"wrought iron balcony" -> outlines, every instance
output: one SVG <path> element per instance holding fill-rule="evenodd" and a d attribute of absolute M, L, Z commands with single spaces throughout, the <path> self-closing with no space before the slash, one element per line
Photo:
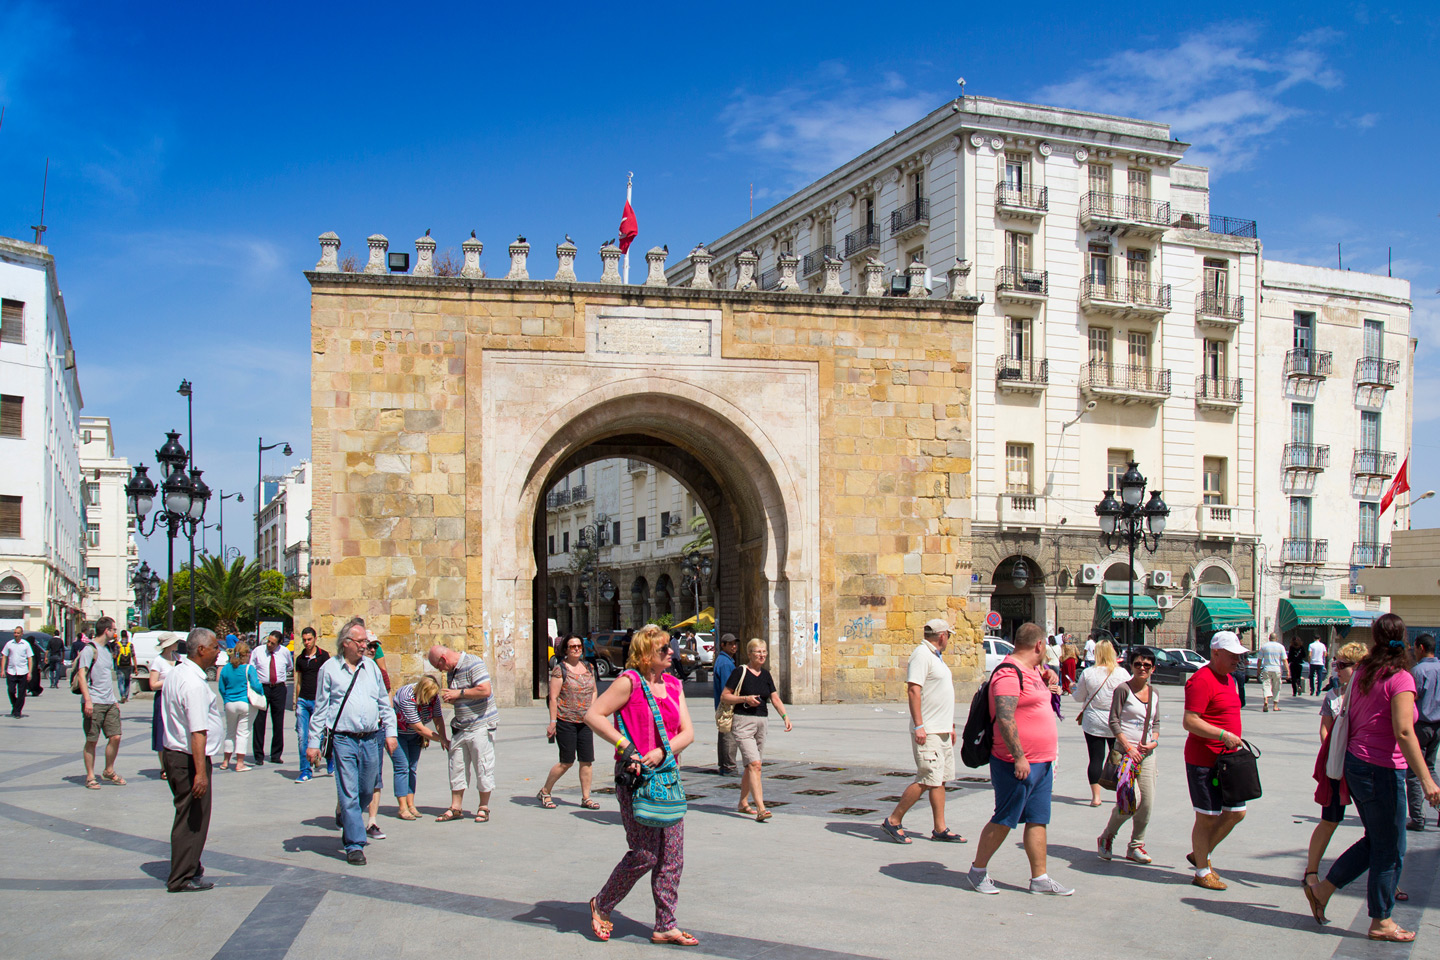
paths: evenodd
<path fill-rule="evenodd" d="M 1394 387 L 1399 377 L 1399 361 L 1375 357 L 1362 357 L 1356 361 L 1355 382 L 1359 385 L 1388 390 Z"/>
<path fill-rule="evenodd" d="M 1196 377 L 1196 401 L 1199 406 L 1220 409 L 1234 409 L 1239 407 L 1243 401 L 1243 380 L 1239 378 L 1222 378 L 1203 374 Z"/>
<path fill-rule="evenodd" d="M 808 277 L 822 269 L 827 258 L 837 258 L 836 247 L 832 244 L 827 244 L 804 256 L 802 263 L 802 276 Z"/>
<path fill-rule="evenodd" d="M 1317 351 L 1297 348 L 1289 351 L 1286 356 L 1285 367 L 1285 374 L 1288 378 L 1322 380 L 1332 373 L 1333 354 L 1329 351 Z"/>
<path fill-rule="evenodd" d="M 762 272 L 757 279 L 758 284 L 761 290 L 769 291 L 777 289 L 781 278 L 781 272 L 777 267 L 772 269 Z"/>
<path fill-rule="evenodd" d="M 878 249 L 881 242 L 881 235 L 879 227 L 875 225 L 869 225 L 852 232 L 845 237 L 844 245 L 846 258 L 856 257 L 870 250 Z"/>
<path fill-rule="evenodd" d="M 1170 204 L 1147 198 L 1113 193 L 1092 191 L 1082 195 L 1078 217 L 1083 229 L 1111 228 L 1123 232 L 1133 232 L 1154 235 L 1162 234 L 1171 223 Z"/>
<path fill-rule="evenodd" d="M 1048 384 L 1048 361 L 1043 359 L 1002 355 L 997 359 L 996 378 L 999 389 L 1012 392 L 1042 393 Z"/>
<path fill-rule="evenodd" d="M 563 489 L 550 490 L 546 497 L 546 503 L 547 509 L 554 509 L 564 505 L 568 502 L 568 491 Z"/>
<path fill-rule="evenodd" d="M 645 461 L 631 458 L 627 458 L 627 471 L 631 473 L 643 473 L 648 471 L 650 465 Z"/>
<path fill-rule="evenodd" d="M 903 238 L 913 235 L 928 226 L 930 215 L 930 201 L 925 198 L 918 198 L 891 212 L 890 218 L 890 231 L 892 237 Z"/>
<path fill-rule="evenodd" d="M 1318 539 L 1287 538 L 1282 541 L 1281 562 L 1285 564 L 1321 565 L 1327 562 L 1328 554 L 1328 540 Z"/>
<path fill-rule="evenodd" d="M 1244 297 L 1228 297 L 1209 292 L 1205 292 L 1198 296 L 1196 302 L 1196 320 L 1200 325 L 1228 329 L 1236 327 L 1243 321 Z"/>
<path fill-rule="evenodd" d="M 1023 219 L 1041 219 L 1048 210 L 1048 188 L 1036 188 L 1032 186 L 1017 186 L 1001 181 L 996 188 L 995 208 L 997 213 Z"/>
<path fill-rule="evenodd" d="M 1282 462 L 1282 470 L 1291 471 L 1321 472 L 1330 466 L 1330 446 L 1305 443 L 1288 443 L 1283 447 Z"/>
<path fill-rule="evenodd" d="M 1082 365 L 1080 373 L 1080 391 L 1086 396 L 1115 400 L 1122 403 L 1163 403 L 1171 394 L 1171 371 L 1167 369 L 1155 369 L 1143 366 L 1111 365 L 1096 360 Z"/>
<path fill-rule="evenodd" d="M 576 503 L 589 499 L 587 488 L 586 484 L 580 484 L 571 487 L 569 493 L 569 502 Z"/>
<path fill-rule="evenodd" d="M 1354 451 L 1352 465 L 1352 475 L 1356 477 L 1363 477 L 1370 478 L 1377 477 L 1386 478 L 1394 475 L 1396 467 L 1397 455 L 1392 452 L 1384 452 L 1376 450 L 1359 449 Z"/>
<path fill-rule="evenodd" d="M 1176 228 L 1183 229 L 1199 230 L 1215 234 L 1252 239 L 1258 238 L 1257 221 L 1217 215 L 1180 212 L 1173 224 Z"/>
<path fill-rule="evenodd" d="M 996 294 L 998 298 L 1024 301 L 1043 300 L 1048 296 L 1048 271 L 1032 271 L 1006 266 L 998 269 L 996 273 Z"/>
<path fill-rule="evenodd" d="M 1157 319 L 1170 310 L 1172 295 L 1171 285 L 1119 278 L 1107 280 L 1088 276 L 1081 279 L 1080 303 L 1083 308 L 1092 312 L 1127 317 Z"/>
<path fill-rule="evenodd" d="M 1390 563 L 1391 544 L 1387 543 L 1364 541 L 1353 542 L 1350 562 L 1351 566 L 1378 567 L 1388 567 Z"/>

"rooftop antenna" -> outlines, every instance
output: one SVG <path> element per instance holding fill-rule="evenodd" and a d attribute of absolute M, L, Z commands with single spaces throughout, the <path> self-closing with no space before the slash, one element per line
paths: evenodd
<path fill-rule="evenodd" d="M 749 218 L 753 220 L 753 207 L 754 193 L 753 182 L 751 182 L 749 186 Z"/>
<path fill-rule="evenodd" d="M 41 245 L 43 234 L 47 229 L 44 223 L 44 213 L 47 191 L 48 193 L 48 171 L 49 159 L 47 156 L 44 178 L 42 186 L 42 200 L 40 212 L 40 223 L 31 227 L 35 232 L 35 245 Z"/>
<path fill-rule="evenodd" d="M 957 83 L 960 88 L 960 99 L 963 101 L 965 93 L 965 88 L 966 82 L 965 78 L 962 77 L 957 79 Z"/>
<path fill-rule="evenodd" d="M 1393 277 L 1393 247 L 1387 247 L 1387 277 Z"/>
<path fill-rule="evenodd" d="M 1337 243 L 1337 269 L 1343 270 L 1343 261 L 1341 243 Z"/>

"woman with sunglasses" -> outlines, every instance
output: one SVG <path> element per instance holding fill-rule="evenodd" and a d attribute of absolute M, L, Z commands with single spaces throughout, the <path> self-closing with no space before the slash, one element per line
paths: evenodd
<path fill-rule="evenodd" d="M 1157 759 L 1153 756 L 1158 744 L 1160 709 L 1158 694 L 1150 682 L 1155 667 L 1156 655 L 1154 649 L 1140 646 L 1130 649 L 1127 661 L 1130 679 L 1116 688 L 1110 703 L 1109 726 L 1118 750 L 1138 764 L 1134 776 L 1140 794 L 1135 809 L 1127 813 L 1114 806 L 1107 825 L 1097 841 L 1099 856 L 1105 860 L 1112 860 L 1114 840 L 1125 820 L 1132 820 L 1132 831 L 1125 859 L 1146 865 L 1153 861 L 1144 848 L 1144 840 L 1155 798 Z"/>
<path fill-rule="evenodd" d="M 1349 798 L 1348 790 L 1343 779 L 1330 779 L 1326 773 L 1330 734 L 1343 706 L 1345 695 L 1357 664 L 1365 657 L 1366 647 L 1358 641 L 1345 644 L 1337 653 L 1334 664 L 1336 683 L 1324 693 L 1319 711 L 1320 719 L 1320 749 L 1315 763 L 1314 779 L 1318 782 L 1314 800 L 1322 807 L 1320 820 L 1316 825 L 1310 838 L 1307 863 L 1302 882 L 1308 884 L 1312 875 L 1319 881 L 1318 868 L 1337 826 L 1343 821 Z"/>
<path fill-rule="evenodd" d="M 579 758 L 580 765 L 581 807 L 597 811 L 601 805 L 591 797 L 594 754 L 593 731 L 585 724 L 584 717 L 596 697 L 597 681 L 593 666 L 583 661 L 584 642 L 581 637 L 572 635 L 566 639 L 560 658 L 549 674 L 549 721 L 547 737 L 558 744 L 559 760 L 551 769 L 537 798 L 543 808 L 552 809 L 557 807 L 551 794 L 555 784 Z"/>

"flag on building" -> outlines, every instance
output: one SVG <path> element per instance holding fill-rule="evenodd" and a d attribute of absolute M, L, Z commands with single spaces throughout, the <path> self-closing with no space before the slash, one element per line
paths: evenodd
<path fill-rule="evenodd" d="M 627 196 L 619 229 L 619 246 L 622 252 L 627 252 L 631 244 L 638 234 L 638 222 L 629 198 Z"/>
<path fill-rule="evenodd" d="M 1381 502 L 1381 516 L 1389 508 L 1395 497 L 1402 493 L 1408 493 L 1410 489 L 1408 478 L 1408 453 L 1391 485 L 1385 493 Z"/>

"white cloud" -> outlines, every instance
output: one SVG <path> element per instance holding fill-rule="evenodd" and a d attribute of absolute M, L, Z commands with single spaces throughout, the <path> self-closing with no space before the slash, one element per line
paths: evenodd
<path fill-rule="evenodd" d="M 1174 46 L 1117 52 L 1091 65 L 1081 76 L 1036 90 L 1036 101 L 1169 123 L 1176 137 L 1194 144 L 1185 160 L 1209 166 L 1217 173 L 1244 167 L 1252 161 L 1267 135 L 1304 112 L 1282 96 L 1300 87 L 1336 88 L 1342 82 L 1339 73 L 1327 65 L 1325 48 L 1340 40 L 1340 33 L 1326 29 L 1307 32 L 1277 52 L 1256 53 L 1261 44 L 1258 31 L 1249 25 L 1222 25 L 1185 37 Z"/>
<path fill-rule="evenodd" d="M 909 89 L 903 77 L 893 72 L 882 75 L 876 82 L 858 83 L 850 79 L 843 64 L 833 63 L 822 64 L 814 80 L 765 95 L 738 89 L 720 115 L 733 149 L 757 155 L 789 172 L 792 185 L 808 181 L 845 163 L 919 119 L 939 104 L 935 96 Z"/>

